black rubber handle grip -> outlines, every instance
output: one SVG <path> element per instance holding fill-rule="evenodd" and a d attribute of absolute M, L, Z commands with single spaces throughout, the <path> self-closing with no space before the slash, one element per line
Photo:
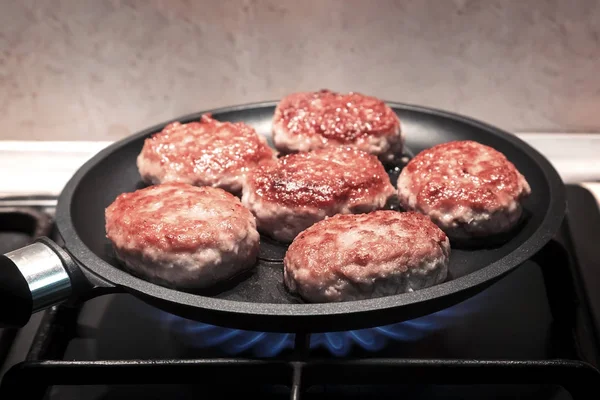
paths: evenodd
<path fill-rule="evenodd" d="M 5 255 L 0 255 L 0 327 L 19 327 L 23 326 L 28 322 L 33 311 L 33 303 L 32 294 L 29 288 L 27 281 L 18 267 L 10 258 Z"/>

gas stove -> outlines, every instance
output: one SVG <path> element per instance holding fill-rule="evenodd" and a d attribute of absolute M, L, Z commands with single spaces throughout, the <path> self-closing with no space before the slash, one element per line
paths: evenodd
<path fill-rule="evenodd" d="M 0 334 L 0 353 L 1 371 L 0 398 L 63 399 L 177 398 L 182 399 L 259 395 L 263 398 L 300 399 L 341 398 L 478 398 L 560 399 L 598 397 L 600 382 L 600 271 L 597 267 L 600 259 L 600 212 L 595 197 L 582 186 L 568 184 L 568 213 L 559 234 L 534 257 L 485 291 L 448 309 L 410 321 L 363 330 L 299 335 L 236 330 L 183 319 L 152 307 L 127 294 L 105 295 L 78 306 L 60 305 L 34 315 L 27 326 L 19 330 L 4 329 Z M 24 196 L 0 201 L 2 251 L 6 252 L 23 245 L 37 236 L 49 236 L 60 242 L 52 223 L 54 198 Z"/>

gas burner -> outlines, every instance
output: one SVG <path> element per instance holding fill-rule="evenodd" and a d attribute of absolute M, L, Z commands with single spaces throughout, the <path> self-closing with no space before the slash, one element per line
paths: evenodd
<path fill-rule="evenodd" d="M 451 325 L 461 321 L 467 315 L 479 311 L 488 295 L 485 291 L 455 306 L 420 318 L 384 326 L 366 329 L 336 332 L 316 333 L 311 335 L 310 348 L 314 350 L 319 349 L 326 349 L 332 356 L 343 357 L 348 356 L 356 347 L 369 352 L 381 352 L 389 342 L 411 342 L 420 340 L 433 333 L 446 329 Z M 193 321 L 160 311 L 156 311 L 156 320 L 166 323 L 176 339 L 191 347 L 204 348 L 219 347 L 225 354 L 233 356 L 249 353 L 257 357 L 275 357 L 287 350 L 294 349 L 294 334 L 282 333 L 259 332 L 233 329 Z"/>

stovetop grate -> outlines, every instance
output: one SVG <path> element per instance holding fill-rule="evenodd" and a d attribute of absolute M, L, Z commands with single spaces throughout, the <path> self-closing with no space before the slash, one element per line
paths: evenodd
<path fill-rule="evenodd" d="M 278 385 L 289 391 L 289 399 L 296 400 L 302 399 L 303 388 L 324 387 L 335 385 L 368 385 L 437 384 L 441 385 L 504 384 L 532 384 L 564 387 L 574 399 L 597 398 L 597 387 L 600 377 L 597 370 L 585 362 L 572 360 L 515 361 L 505 360 L 448 360 L 374 359 L 352 360 L 312 360 L 308 361 L 232 359 L 207 359 L 185 360 L 170 360 L 59 361 L 51 360 L 25 362 L 10 370 L 5 377 L 0 394 L 6 399 L 15 392 L 21 398 L 42 398 L 50 385 L 191 384 L 204 387 L 208 390 L 224 385 L 235 385 L 245 393 L 248 387 L 256 388 L 262 385 Z"/>

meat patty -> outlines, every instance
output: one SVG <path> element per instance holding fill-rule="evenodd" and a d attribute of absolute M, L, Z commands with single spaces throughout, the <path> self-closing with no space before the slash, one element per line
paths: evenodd
<path fill-rule="evenodd" d="M 238 198 L 220 188 L 198 187 L 183 183 L 165 183 L 119 195 L 105 211 L 107 237 L 113 245 L 117 257 L 132 273 L 152 282 L 173 288 L 204 288 L 229 278 L 255 265 L 259 247 L 259 237 L 254 216 L 243 206 Z"/>
<path fill-rule="evenodd" d="M 522 214 L 522 202 L 531 192 L 530 186 L 524 177 L 504 155 L 492 148 L 476 142 L 467 140 L 444 143 L 423 151 L 413 158 L 402 171 L 397 182 L 399 201 L 405 209 L 418 211 L 427 215 L 452 239 L 467 240 L 508 232 L 518 223 Z"/>
<path fill-rule="evenodd" d="M 354 92 L 343 94 L 325 90 L 315 92 L 302 92 L 288 95 L 277 104 L 273 119 L 273 140 L 276 148 L 285 153 L 311 150 L 330 146 L 351 145 L 359 149 L 378 156 L 383 163 L 393 163 L 401 157 L 404 141 L 399 119 L 392 109 L 379 99 Z"/>
<path fill-rule="evenodd" d="M 269 146 L 264 136 L 259 135 L 253 128 L 242 122 L 221 122 L 212 118 L 210 114 L 204 114 L 200 121 L 183 124 L 176 122 L 169 124 L 160 132 L 145 140 L 142 150 L 137 159 L 137 165 L 142 179 L 149 184 L 172 182 L 181 182 L 199 186 L 207 186 L 218 187 L 237 195 L 240 194 L 247 171 L 265 160 L 274 159 L 276 155 L 275 151 Z"/>
<path fill-rule="evenodd" d="M 443 282 L 447 277 L 450 252 L 450 244 L 446 235 L 425 215 L 414 212 L 400 212 L 388 210 L 381 210 L 359 215 L 337 215 L 314 224 L 296 237 L 288 249 L 284 259 L 284 282 L 287 288 L 309 302 L 335 302 L 366 299 L 414 291 Z"/>
<path fill-rule="evenodd" d="M 291 242 L 297 234 L 319 220 L 338 213 L 361 213 L 383 208 L 390 197 L 395 196 L 395 191 L 383 166 L 375 156 L 351 147 L 329 147 L 306 152 L 290 154 L 280 158 L 275 162 L 262 165 L 249 174 L 242 196 L 242 203 L 251 210 L 256 217 L 259 230 L 282 242 Z"/>

